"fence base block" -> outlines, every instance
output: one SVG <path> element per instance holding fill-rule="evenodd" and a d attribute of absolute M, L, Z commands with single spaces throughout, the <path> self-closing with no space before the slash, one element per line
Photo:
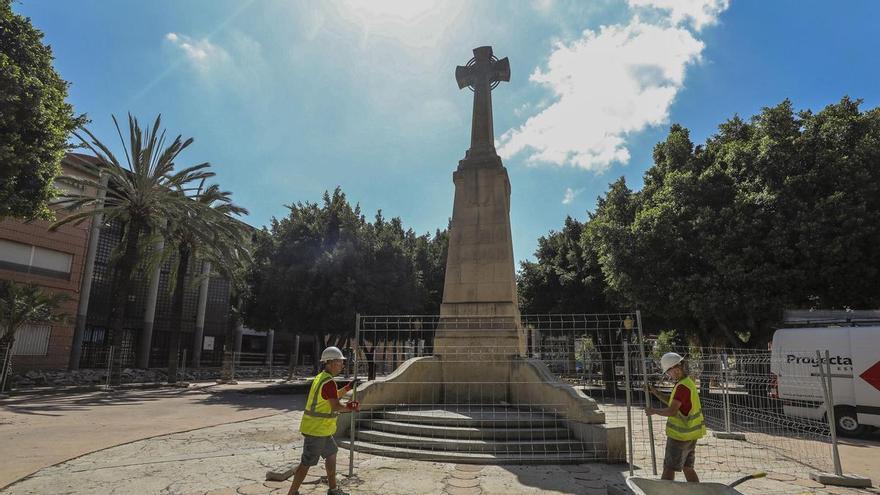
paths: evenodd
<path fill-rule="evenodd" d="M 744 433 L 732 432 L 728 432 L 714 431 L 713 436 L 720 439 L 737 440 L 741 441 L 745 441 L 746 437 Z"/>
<path fill-rule="evenodd" d="M 814 472 L 810 474 L 810 478 L 815 481 L 824 485 L 839 486 L 857 488 L 867 488 L 872 486 L 872 481 L 868 478 L 853 474 L 846 474 L 839 476 L 833 473 L 826 473 Z"/>
<path fill-rule="evenodd" d="M 292 467 L 282 471 L 268 471 L 266 474 L 266 481 L 285 481 L 291 477 L 295 473 L 295 468 Z"/>

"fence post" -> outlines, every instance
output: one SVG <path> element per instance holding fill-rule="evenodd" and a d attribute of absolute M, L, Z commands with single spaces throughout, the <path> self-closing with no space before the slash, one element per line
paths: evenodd
<path fill-rule="evenodd" d="M 834 474 L 826 473 L 810 473 L 810 478 L 823 484 L 859 488 L 866 488 L 871 486 L 871 480 L 857 475 L 844 475 L 840 461 L 837 442 L 836 427 L 836 419 L 834 413 L 832 377 L 830 362 L 830 352 L 826 349 L 824 364 L 820 351 L 816 349 L 816 357 L 818 361 L 819 376 L 825 398 L 826 410 L 826 417 L 829 423 L 832 446 L 832 455 L 834 466 Z"/>
<path fill-rule="evenodd" d="M 651 398 L 647 388 L 648 380 L 648 365 L 644 345 L 644 338 L 642 326 L 642 322 L 640 310 L 636 310 L 636 316 L 638 329 L 640 354 L 643 370 L 643 385 L 645 401 L 645 408 L 651 407 Z M 652 474 L 657 476 L 656 456 L 654 443 L 653 426 L 653 418 L 649 415 L 647 424 L 650 441 L 650 452 L 652 467 Z"/>
<path fill-rule="evenodd" d="M 832 446 L 832 456 L 835 473 L 838 476 L 842 476 L 842 468 L 839 456 L 836 429 L 836 420 L 834 408 L 834 403 L 830 362 L 830 354 L 828 350 L 825 351 L 825 355 L 824 370 L 821 355 L 817 349 L 817 354 L 819 365 L 821 379 L 823 382 L 823 391 L 826 395 L 826 415 L 829 423 Z"/>
<path fill-rule="evenodd" d="M 182 380 L 185 381 L 186 363 L 187 350 L 185 347 L 182 351 L 182 354 L 180 368 L 180 375 Z"/>
<path fill-rule="evenodd" d="M 358 312 L 356 315 L 356 320 L 355 337 L 353 347 L 354 351 L 354 355 L 352 359 L 354 371 L 354 381 L 352 389 L 352 401 L 355 401 L 357 396 L 357 384 L 356 380 L 358 375 L 357 368 L 358 349 L 359 341 L 360 315 Z M 356 426 L 355 415 L 356 413 L 353 409 L 350 415 L 350 433 L 349 456 L 349 478 L 353 478 L 355 439 L 355 432 Z"/>
<path fill-rule="evenodd" d="M 728 384 L 728 357 L 726 352 L 721 351 L 718 357 L 719 361 L 719 366 L 722 395 L 722 400 L 724 412 L 725 432 L 714 432 L 713 435 L 717 438 L 735 440 L 746 440 L 745 433 L 735 433 L 731 431 L 731 411 L 730 396 Z"/>
<path fill-rule="evenodd" d="M 111 368 L 112 370 L 113 357 L 115 346 L 110 346 L 109 348 L 107 364 L 107 372 L 105 388 L 109 390 L 111 387 Z"/>
<path fill-rule="evenodd" d="M 238 352 L 234 351 L 232 353 L 231 375 L 231 381 L 235 381 L 235 375 L 236 361 L 238 357 Z"/>
<path fill-rule="evenodd" d="M 628 349 L 628 339 L 623 339 L 624 363 L 625 382 L 626 404 L 626 409 L 627 427 L 626 431 L 628 446 L 628 453 L 629 475 L 633 477 L 633 466 L 634 454 L 631 411 L 631 385 Z"/>
<path fill-rule="evenodd" d="M 268 358 L 268 378 L 271 380 L 273 377 L 273 361 L 274 355 L 273 353 L 269 353 Z"/>

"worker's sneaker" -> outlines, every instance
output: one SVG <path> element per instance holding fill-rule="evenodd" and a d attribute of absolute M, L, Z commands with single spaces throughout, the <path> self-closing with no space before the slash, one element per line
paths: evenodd
<path fill-rule="evenodd" d="M 339 488 L 334 488 L 332 489 L 328 489 L 327 495 L 350 495 L 349 493 L 345 492 Z"/>

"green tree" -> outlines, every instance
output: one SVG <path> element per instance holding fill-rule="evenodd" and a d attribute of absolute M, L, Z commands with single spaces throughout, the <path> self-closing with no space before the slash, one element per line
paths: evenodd
<path fill-rule="evenodd" d="M 75 117 L 71 105 L 66 102 L 68 85 L 53 68 L 53 55 L 50 47 L 43 44 L 42 33 L 33 27 L 29 19 L 14 13 L 11 7 L 11 0 L 0 0 L 0 218 L 9 217 L 52 219 L 52 213 L 47 204 L 57 194 L 53 184 L 60 171 L 60 162 L 67 148 L 67 141 L 71 131 L 84 122 L 84 117 Z"/>
<path fill-rule="evenodd" d="M 880 145 L 880 110 L 860 111 L 860 101 L 845 98 L 817 113 L 794 111 L 789 101 L 767 108 L 748 121 L 735 117 L 719 125 L 719 131 L 702 146 L 694 146 L 685 128 L 673 124 L 666 139 L 654 148 L 654 165 L 645 173 L 644 188 L 636 194 L 628 190 L 622 180 L 612 185 L 585 228 L 596 242 L 600 263 L 611 294 L 665 320 L 665 327 L 683 329 L 703 345 L 765 346 L 785 308 L 874 308 L 880 303 L 876 288 L 880 280 L 880 253 L 875 247 L 880 240 Z"/>
<path fill-rule="evenodd" d="M 325 193 L 322 203 L 299 203 L 289 206 L 290 213 L 286 218 L 272 220 L 271 225 L 257 236 L 253 269 L 248 278 L 251 291 L 245 302 L 245 319 L 250 327 L 316 335 L 316 347 L 333 344 L 346 346 L 352 337 L 355 314 L 402 314 L 437 313 L 442 295 L 443 276 L 448 242 L 446 231 L 437 231 L 434 236 L 418 235 L 405 227 L 399 218 L 385 219 L 379 211 L 372 222 L 367 221 L 358 207 L 350 204 L 342 191 L 337 188 L 332 194 Z M 377 342 L 363 342 L 366 353 Z"/>
<path fill-rule="evenodd" d="M 196 261 L 208 261 L 229 280 L 241 273 L 240 266 L 248 263 L 249 227 L 230 216 L 247 214 L 247 210 L 233 203 L 230 192 L 221 190 L 218 185 L 214 184 L 206 187 L 200 186 L 190 194 L 185 190 L 179 191 L 181 195 L 186 196 L 197 205 L 197 209 L 188 209 L 170 222 L 168 233 L 170 240 L 169 246 L 175 253 L 176 266 L 172 272 L 171 336 L 169 348 L 168 371 L 168 381 L 173 384 L 178 378 L 178 366 L 183 320 L 184 299 L 189 268 Z M 192 277 L 195 282 L 200 282 L 202 277 Z"/>
<path fill-rule="evenodd" d="M 584 224 L 567 216 L 562 230 L 558 232 L 551 231 L 547 236 L 542 236 L 538 241 L 539 246 L 535 253 L 536 262 L 522 261 L 517 283 L 520 308 L 523 313 L 600 313 L 610 310 L 612 306 L 606 296 L 607 286 L 591 242 L 582 242 L 584 231 Z"/>
<path fill-rule="evenodd" d="M 57 312 L 60 305 L 69 298 L 64 294 L 47 292 L 35 284 L 22 284 L 0 279 L 0 329 L 2 333 L 0 337 L 0 346 L 12 346 L 15 340 L 16 334 L 26 323 L 35 322 L 62 321 L 68 317 Z"/>
<path fill-rule="evenodd" d="M 206 170 L 210 164 L 204 163 L 175 172 L 175 159 L 193 142 L 192 138 L 185 140 L 179 135 L 165 147 L 165 131 L 160 132 L 161 116 L 157 117 L 151 128 L 142 129 L 137 120 L 129 115 L 129 141 L 126 145 L 116 118 L 113 119 L 125 153 L 125 165 L 121 163 L 111 151 L 87 129 L 82 128 L 88 139 L 76 133 L 84 145 L 98 158 L 100 172 L 109 176 L 108 184 L 80 178 L 63 178 L 59 179 L 87 189 L 104 190 L 106 195 L 102 202 L 98 195 L 73 195 L 59 202 L 70 214 L 54 223 L 50 228 L 54 230 L 67 223 L 78 224 L 101 214 L 105 222 L 120 221 L 124 227 L 123 238 L 117 253 L 113 255 L 112 302 L 109 324 L 108 344 L 115 346 L 124 326 L 129 298 L 134 290 L 134 274 L 136 269 L 156 261 L 146 254 L 149 237 L 168 236 L 167 225 L 175 225 L 202 212 L 199 203 L 180 193 L 215 174 Z M 113 369 L 118 370 L 120 362 L 116 352 Z"/>

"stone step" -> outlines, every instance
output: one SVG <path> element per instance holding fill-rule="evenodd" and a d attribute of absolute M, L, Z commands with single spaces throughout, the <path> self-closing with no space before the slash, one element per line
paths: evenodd
<path fill-rule="evenodd" d="M 407 449 L 414 449 L 434 451 L 477 452 L 508 454 L 532 453 L 546 455 L 554 455 L 560 453 L 572 453 L 583 452 L 587 446 L 582 442 L 569 438 L 560 439 L 553 437 L 534 440 L 523 439 L 507 440 L 491 440 L 429 437 L 399 434 L 373 430 L 359 430 L 356 435 L 356 440 L 370 443 Z"/>
<path fill-rule="evenodd" d="M 459 439 L 509 440 L 556 439 L 570 439 L 571 435 L 568 429 L 557 427 L 526 427 L 502 428 L 436 425 L 432 424 L 403 422 L 380 419 L 360 422 L 358 426 L 360 428 L 407 435 L 438 438 Z"/>
<path fill-rule="evenodd" d="M 440 462 L 448 462 L 474 464 L 488 464 L 499 465 L 522 464 L 530 465 L 537 464 L 577 464 L 598 461 L 596 455 L 589 452 L 557 452 L 553 453 L 535 452 L 467 452 L 440 451 L 385 445 L 362 441 L 357 441 L 355 447 L 356 452 L 366 453 L 388 457 Z M 338 439 L 337 442 L 341 448 L 349 449 L 350 441 Z"/>
<path fill-rule="evenodd" d="M 533 411 L 525 411 L 503 407 L 479 407 L 465 408 L 433 409 L 402 409 L 390 411 L 372 411 L 372 419 L 384 419 L 397 422 L 426 425 L 451 426 L 482 428 L 526 428 L 561 427 L 562 423 L 557 416 L 548 413 Z"/>

